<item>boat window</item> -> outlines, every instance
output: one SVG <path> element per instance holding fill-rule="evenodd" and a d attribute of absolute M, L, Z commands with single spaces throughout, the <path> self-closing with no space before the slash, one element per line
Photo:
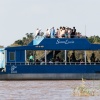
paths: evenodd
<path fill-rule="evenodd" d="M 10 56 L 10 60 L 15 60 L 15 52 L 11 52 L 8 54 L 10 54 L 9 58 Z"/>

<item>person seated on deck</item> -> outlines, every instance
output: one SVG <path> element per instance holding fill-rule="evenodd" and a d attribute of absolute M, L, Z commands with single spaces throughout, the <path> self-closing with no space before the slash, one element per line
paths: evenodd
<path fill-rule="evenodd" d="M 49 64 L 49 65 L 53 65 L 53 59 L 50 59 Z"/>
<path fill-rule="evenodd" d="M 80 65 L 83 64 L 84 64 L 84 60 L 82 59 L 80 59 Z"/>
<path fill-rule="evenodd" d="M 60 59 L 58 55 L 56 59 L 58 59 L 56 60 L 60 62 L 61 59 Z"/>
<path fill-rule="evenodd" d="M 60 65 L 64 65 L 64 63 L 63 59 L 60 59 Z"/>
<path fill-rule="evenodd" d="M 29 64 L 32 64 L 34 60 L 34 58 L 32 54 L 30 54 L 29 59 Z"/>
<path fill-rule="evenodd" d="M 37 58 L 35 62 L 37 66 L 38 64 L 39 66 L 40 62 Z"/>
<path fill-rule="evenodd" d="M 45 65 L 45 59 L 43 58 L 40 63 L 40 65 Z"/>
<path fill-rule="evenodd" d="M 55 61 L 55 65 L 58 65 L 59 63 L 59 61 L 56 57 Z"/>
<path fill-rule="evenodd" d="M 94 62 L 95 62 L 95 58 L 96 58 L 94 53 L 93 52 L 90 58 L 91 63 Z"/>
<path fill-rule="evenodd" d="M 95 64 L 100 64 L 100 61 L 98 57 L 95 62 L 97 63 Z"/>

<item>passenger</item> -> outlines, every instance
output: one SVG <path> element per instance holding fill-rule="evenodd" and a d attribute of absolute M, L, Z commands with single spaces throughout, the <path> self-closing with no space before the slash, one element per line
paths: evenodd
<path fill-rule="evenodd" d="M 95 58 L 96 58 L 94 53 L 93 52 L 90 58 L 90 60 L 91 62 L 95 62 Z"/>
<path fill-rule="evenodd" d="M 58 59 L 56 60 L 60 62 L 60 59 L 58 55 L 56 59 Z"/>
<path fill-rule="evenodd" d="M 71 38 L 75 38 L 76 32 L 76 31 L 75 27 L 73 27 L 71 35 Z"/>
<path fill-rule="evenodd" d="M 40 63 L 40 62 L 37 58 L 36 60 L 36 65 L 39 65 Z"/>
<path fill-rule="evenodd" d="M 43 58 L 40 63 L 40 65 L 45 65 L 45 59 Z"/>
<path fill-rule="evenodd" d="M 52 62 L 54 63 L 55 62 L 55 58 L 52 58 Z"/>
<path fill-rule="evenodd" d="M 60 27 L 59 32 L 59 38 L 62 38 L 62 27 Z"/>
<path fill-rule="evenodd" d="M 100 60 L 97 58 L 95 62 L 97 63 L 95 64 L 100 64 Z"/>
<path fill-rule="evenodd" d="M 65 36 L 65 27 L 62 28 L 62 32 L 61 35 L 62 33 L 62 38 L 65 38 L 66 34 Z"/>
<path fill-rule="evenodd" d="M 34 60 L 34 58 L 32 54 L 30 54 L 29 59 L 29 64 L 32 64 Z"/>
<path fill-rule="evenodd" d="M 60 63 L 61 65 L 64 64 L 64 63 L 63 59 L 60 59 Z"/>
<path fill-rule="evenodd" d="M 65 31 L 65 38 L 68 38 L 68 28 L 66 26 Z"/>
<path fill-rule="evenodd" d="M 39 28 L 38 27 L 35 33 L 34 36 L 35 37 L 39 36 Z"/>
<path fill-rule="evenodd" d="M 55 61 L 55 65 L 58 65 L 59 63 L 59 61 L 56 57 Z"/>
<path fill-rule="evenodd" d="M 38 36 L 42 36 L 42 32 L 43 34 L 41 27 L 39 30 Z"/>
<path fill-rule="evenodd" d="M 55 35 L 55 38 L 59 38 L 60 37 L 60 33 L 58 27 Z"/>
<path fill-rule="evenodd" d="M 84 62 L 81 58 L 80 60 L 80 64 L 84 64 Z"/>
<path fill-rule="evenodd" d="M 74 51 L 70 57 L 70 62 L 76 62 L 76 59 Z"/>
<path fill-rule="evenodd" d="M 76 34 L 76 30 L 74 26 L 73 29 L 73 33 L 75 39 Z"/>
<path fill-rule="evenodd" d="M 71 29 L 71 38 L 74 38 L 73 31 L 73 29 Z"/>
<path fill-rule="evenodd" d="M 78 38 L 82 38 L 82 36 L 80 32 L 78 32 Z"/>
<path fill-rule="evenodd" d="M 71 34 L 72 32 L 71 28 L 67 28 L 68 30 L 68 38 L 71 38 Z"/>
<path fill-rule="evenodd" d="M 52 59 L 50 59 L 49 64 L 52 65 L 53 65 L 53 63 Z"/>
<path fill-rule="evenodd" d="M 55 37 L 55 30 L 53 26 L 50 31 L 50 37 L 53 38 Z"/>
<path fill-rule="evenodd" d="M 76 38 L 80 38 L 80 33 L 78 32 L 76 32 Z"/>
<path fill-rule="evenodd" d="M 49 38 L 50 38 L 50 30 L 48 28 L 46 31 L 46 36 L 44 37 Z"/>

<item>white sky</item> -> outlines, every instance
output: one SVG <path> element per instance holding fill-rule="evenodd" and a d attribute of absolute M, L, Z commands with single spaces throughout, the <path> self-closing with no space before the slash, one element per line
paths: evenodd
<path fill-rule="evenodd" d="M 25 35 L 27 33 L 35 32 L 36 28 L 41 28 L 43 32 L 44 31 L 48 28 L 50 28 L 53 26 L 56 28 L 60 26 L 67 26 L 72 28 L 74 26 L 76 27 L 77 31 L 81 32 L 84 36 L 85 34 L 85 24 L 86 26 L 86 32 L 87 36 L 95 35 L 99 35 L 100 37 L 100 0 L 0 0 L 0 45 L 4 45 L 5 47 L 13 43 L 15 40 L 22 39 Z"/>

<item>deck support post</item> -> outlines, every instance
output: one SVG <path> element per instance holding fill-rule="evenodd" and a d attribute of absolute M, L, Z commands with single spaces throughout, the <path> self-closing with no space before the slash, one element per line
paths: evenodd
<path fill-rule="evenodd" d="M 15 66 L 16 64 L 16 49 L 15 51 Z"/>
<path fill-rule="evenodd" d="M 66 49 L 65 51 L 65 64 L 66 66 L 67 59 L 66 55 L 67 55 Z"/>
<path fill-rule="evenodd" d="M 25 51 L 25 66 L 26 64 L 26 49 Z"/>
<path fill-rule="evenodd" d="M 84 51 L 84 52 L 85 64 L 86 66 L 86 59 L 87 61 L 86 57 L 87 59 L 86 55 L 86 51 Z"/>
<path fill-rule="evenodd" d="M 47 65 L 47 54 L 46 56 L 47 51 L 45 49 L 45 65 Z"/>
<path fill-rule="evenodd" d="M 34 64 L 36 64 L 36 51 L 37 50 L 33 51 L 34 57 Z"/>

